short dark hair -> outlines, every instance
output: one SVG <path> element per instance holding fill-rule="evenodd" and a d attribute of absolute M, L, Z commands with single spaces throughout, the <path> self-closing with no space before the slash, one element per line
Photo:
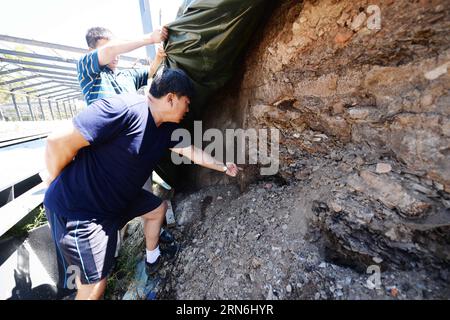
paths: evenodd
<path fill-rule="evenodd" d="M 101 27 L 95 27 L 88 29 L 88 30 L 86 34 L 86 41 L 89 48 L 94 49 L 96 48 L 97 42 L 98 41 L 102 39 L 110 40 L 113 36 L 112 32 L 108 29 Z"/>
<path fill-rule="evenodd" d="M 161 68 L 155 76 L 152 82 L 150 87 L 149 92 L 152 96 L 156 98 L 160 98 L 170 93 L 174 93 L 179 97 L 183 96 L 187 96 L 191 100 L 195 94 L 195 90 L 192 82 L 188 75 L 184 71 L 180 69 L 170 68 Z"/>

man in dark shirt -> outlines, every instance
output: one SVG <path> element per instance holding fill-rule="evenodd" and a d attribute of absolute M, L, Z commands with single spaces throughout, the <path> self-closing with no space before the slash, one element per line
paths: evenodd
<path fill-rule="evenodd" d="M 137 216 L 143 217 L 147 253 L 146 257 L 147 267 L 150 273 L 155 272 L 166 255 L 160 251 L 158 243 L 160 229 L 165 216 L 167 204 L 153 194 L 142 189 L 153 168 L 168 149 L 187 157 L 197 164 L 226 173 L 231 176 L 236 176 L 239 168 L 233 163 L 225 165 L 196 147 L 171 140 L 171 136 L 188 109 L 193 90 L 190 80 L 184 72 L 178 69 L 166 69 L 155 77 L 147 97 L 131 94 L 125 94 L 98 100 L 75 117 L 71 126 L 63 131 L 48 136 L 46 151 L 46 163 L 49 174 L 49 187 L 45 195 L 44 204 L 61 265 L 65 270 L 64 284 L 67 286 L 68 270 L 79 270 L 76 280 L 78 292 L 77 299 L 98 299 L 102 297 L 106 286 L 106 277 L 113 267 L 117 241 L 117 231 L 127 222 Z"/>
<path fill-rule="evenodd" d="M 118 63 L 120 55 L 141 47 L 162 42 L 166 40 L 168 35 L 168 31 L 166 27 L 159 29 L 135 39 L 125 40 L 116 38 L 110 30 L 102 27 L 93 27 L 88 30 L 86 34 L 86 41 L 89 48 L 89 52 L 82 56 L 77 64 L 78 80 L 87 104 L 89 105 L 96 100 L 111 97 L 117 94 L 128 93 L 135 93 L 141 88 L 149 84 L 161 63 L 166 55 L 161 45 L 159 45 L 155 58 L 151 63 L 149 68 L 145 68 L 121 70 L 117 70 Z M 167 230 L 161 229 L 161 234 L 160 238 L 166 242 L 173 240 L 173 237 Z"/>

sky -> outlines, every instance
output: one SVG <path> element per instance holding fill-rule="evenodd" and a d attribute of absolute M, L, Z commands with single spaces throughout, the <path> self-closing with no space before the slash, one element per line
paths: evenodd
<path fill-rule="evenodd" d="M 139 0 L 1 0 L 0 21 L 0 34 L 79 47 L 86 48 L 84 35 L 89 27 L 100 26 L 110 29 L 117 37 L 127 39 L 135 38 L 143 34 L 143 29 L 141 20 Z M 172 20 L 181 2 L 180 0 L 148 0 L 151 8 L 154 26 L 159 24 L 159 12 L 161 8 L 163 23 Z M 140 49 L 126 55 L 144 57 L 145 53 L 144 49 Z"/>

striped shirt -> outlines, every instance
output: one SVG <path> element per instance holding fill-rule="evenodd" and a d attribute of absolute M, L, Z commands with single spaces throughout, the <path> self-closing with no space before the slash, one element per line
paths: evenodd
<path fill-rule="evenodd" d="M 146 68 L 138 69 L 132 69 L 115 72 L 106 66 L 99 66 L 98 53 L 96 49 L 83 56 L 77 63 L 78 79 L 85 99 L 88 105 L 89 105 L 96 100 L 113 96 L 117 94 L 126 93 L 134 93 L 143 86 L 147 85 L 148 75 L 148 71 Z"/>

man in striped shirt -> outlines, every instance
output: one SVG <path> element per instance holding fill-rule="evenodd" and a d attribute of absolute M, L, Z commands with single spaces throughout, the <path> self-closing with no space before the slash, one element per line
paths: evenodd
<path fill-rule="evenodd" d="M 164 51 L 160 47 L 157 56 L 151 65 L 149 71 L 147 68 L 116 71 L 120 55 L 150 44 L 159 43 L 167 39 L 168 31 L 166 27 L 158 29 L 151 33 L 134 40 L 121 40 L 114 38 L 113 34 L 107 29 L 99 27 L 95 27 L 89 29 L 86 35 L 86 40 L 90 51 L 82 57 L 77 63 L 78 78 L 84 97 L 88 105 L 96 100 L 116 95 L 122 93 L 134 93 L 140 88 L 146 85 L 148 78 L 154 74 L 157 68 L 162 61 L 165 55 Z"/>

